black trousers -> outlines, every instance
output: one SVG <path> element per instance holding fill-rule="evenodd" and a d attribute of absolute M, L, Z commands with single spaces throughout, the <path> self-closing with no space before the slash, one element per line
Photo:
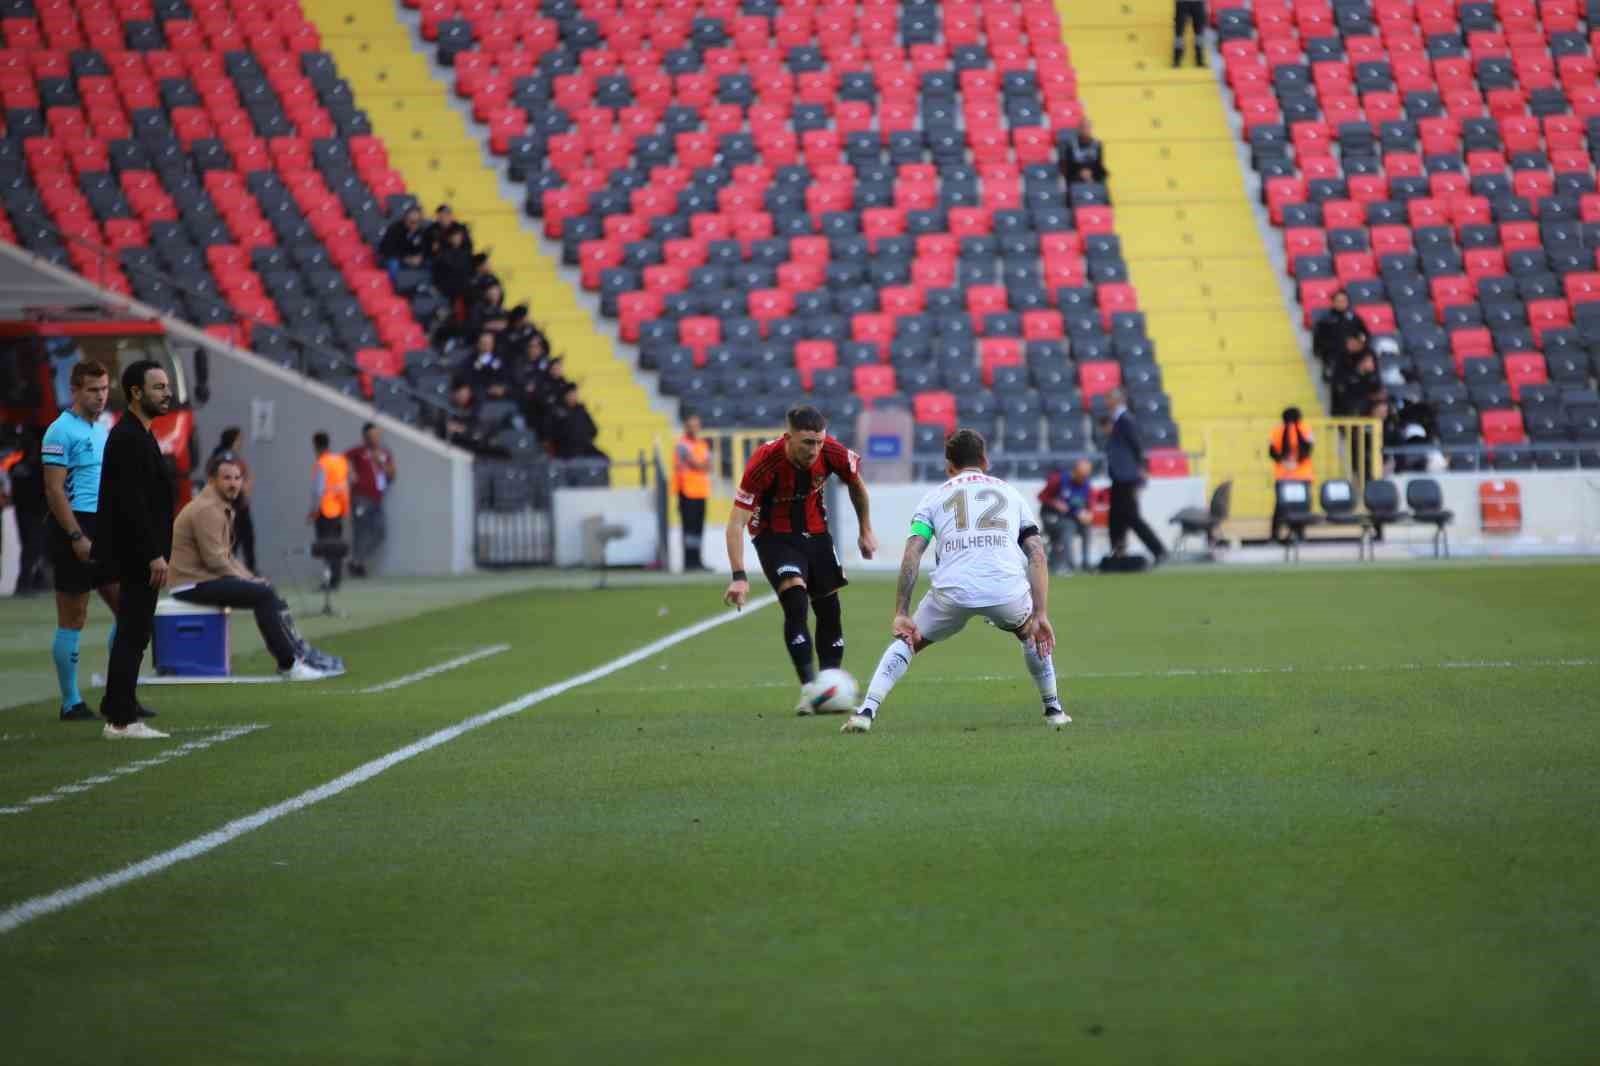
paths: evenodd
<path fill-rule="evenodd" d="M 1180 57 L 1182 53 L 1186 26 L 1192 26 L 1194 37 L 1194 49 L 1197 57 L 1202 53 L 1206 11 L 1204 0 L 1176 0 L 1174 11 L 1174 36 L 1173 53 L 1175 58 Z"/>
<path fill-rule="evenodd" d="M 327 518 L 318 513 L 314 526 L 317 541 L 343 541 L 344 535 L 343 518 Z M 344 563 L 343 558 L 326 561 L 329 587 L 336 590 L 341 586 Z"/>
<path fill-rule="evenodd" d="M 250 608 L 254 613 L 258 628 L 264 643 L 280 669 L 288 669 L 303 651 L 303 642 L 299 639 L 285 603 L 270 584 L 229 577 L 204 582 L 173 594 L 173 598 L 196 604 L 237 608 Z"/>
<path fill-rule="evenodd" d="M 1157 536 L 1143 519 L 1139 511 L 1137 482 L 1121 482 L 1112 484 L 1110 498 L 1109 531 L 1113 550 L 1120 551 L 1125 548 L 1128 531 L 1136 534 L 1154 558 L 1159 559 L 1165 555 L 1165 549 Z"/>
<path fill-rule="evenodd" d="M 111 725 L 126 726 L 137 719 L 136 685 L 145 651 L 150 642 L 159 590 L 150 587 L 148 570 L 141 572 L 126 572 L 121 575 L 121 588 L 116 615 L 116 630 L 110 652 L 106 686 L 100 709 L 102 715 Z"/>
<path fill-rule="evenodd" d="M 679 506 L 682 528 L 685 568 L 692 569 L 703 566 L 702 555 L 702 547 L 706 508 L 706 500 L 691 498 L 679 495 Z"/>
<path fill-rule="evenodd" d="M 1082 569 L 1089 569 L 1089 548 L 1091 525 L 1079 522 L 1075 515 L 1042 508 L 1041 519 L 1049 544 L 1049 561 L 1051 570 L 1074 568 L 1072 543 L 1075 538 L 1079 541 Z"/>

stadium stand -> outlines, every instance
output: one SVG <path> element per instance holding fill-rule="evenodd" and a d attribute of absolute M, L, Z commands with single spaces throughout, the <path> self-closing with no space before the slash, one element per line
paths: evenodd
<path fill-rule="evenodd" d="M 422 0 L 420 25 L 515 179 L 526 183 L 526 206 L 639 354 L 642 367 L 659 372 L 661 389 L 717 427 L 773 425 L 796 396 L 808 394 L 846 438 L 863 406 L 904 407 L 917 418 L 916 451 L 931 474 L 945 432 L 958 417 L 1000 441 L 1005 472 L 1025 477 L 1091 448 L 1096 430 L 1089 415 L 1111 387 L 1125 384 L 1152 445 L 1174 449 L 1179 438 L 1104 186 L 1078 186 L 1069 198 L 1057 164 L 1058 146 L 1083 120 L 1074 74 L 1054 6 L 1042 0 L 980 7 L 932 3 L 781 4 L 774 0 L 482 3 Z"/>
<path fill-rule="evenodd" d="M 103 284 L 312 377 L 404 421 L 429 422 L 448 394 L 449 366 L 461 353 L 429 344 L 444 303 L 424 272 L 404 272 L 392 280 L 374 254 L 387 223 L 414 200 L 321 38 L 296 4 L 267 4 L 249 0 L 130 0 L 39 3 L 9 0 L 0 19 L 0 96 L 4 97 L 5 137 L 0 142 L 0 236 Z"/>
<path fill-rule="evenodd" d="M 1385 370 L 1406 382 L 1388 390 L 1401 403 L 1420 399 L 1433 407 L 1452 468 L 1600 467 L 1600 397 L 1594 389 L 1600 345 L 1600 205 L 1594 164 L 1600 156 L 1600 82 L 1596 73 L 1600 3 L 1571 0 L 1499 0 L 1488 2 L 1369 0 L 1218 0 L 1213 10 L 1227 78 L 1273 224 L 1279 226 L 1307 325 L 1342 286 L 1371 333 L 1400 341 Z"/>

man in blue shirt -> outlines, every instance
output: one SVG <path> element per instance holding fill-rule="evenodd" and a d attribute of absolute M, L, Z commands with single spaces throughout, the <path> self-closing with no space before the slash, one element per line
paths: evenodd
<path fill-rule="evenodd" d="M 98 716 L 83 702 L 78 683 L 79 646 L 92 590 L 96 589 L 114 613 L 119 599 L 116 579 L 91 560 L 103 457 L 109 430 L 99 421 L 108 401 L 110 382 L 108 371 L 97 363 L 86 361 L 74 365 L 70 379 L 72 404 L 46 430 L 41 450 L 47 503 L 51 519 L 48 525 L 49 550 L 54 572 L 58 620 L 52 651 L 61 693 L 61 720 L 95 720 Z"/>
<path fill-rule="evenodd" d="M 1090 476 L 1093 468 L 1087 460 L 1079 459 L 1071 468 L 1052 472 L 1039 496 L 1041 520 L 1049 543 L 1050 569 L 1053 575 L 1073 572 L 1072 542 L 1075 538 L 1080 542 L 1082 569 L 1089 570 L 1089 542 L 1092 523 Z"/>

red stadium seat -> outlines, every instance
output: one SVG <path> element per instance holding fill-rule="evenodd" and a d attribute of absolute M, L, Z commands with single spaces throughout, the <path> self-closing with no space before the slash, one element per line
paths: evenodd
<path fill-rule="evenodd" d="M 1078 365 L 1079 382 L 1084 398 L 1090 400 L 1121 386 L 1121 365 L 1112 361 L 1086 361 Z"/>
<path fill-rule="evenodd" d="M 795 347 L 795 367 L 803 387 L 808 391 L 812 388 L 812 376 L 816 370 L 836 368 L 837 364 L 836 350 L 833 342 L 824 340 L 807 340 L 798 342 Z"/>
<path fill-rule="evenodd" d="M 869 407 L 877 399 L 894 395 L 897 391 L 895 370 L 891 365 L 856 367 L 853 372 L 853 380 L 855 392 Z"/>
<path fill-rule="evenodd" d="M 1487 410 L 1480 413 L 1480 428 L 1485 445 L 1521 444 L 1525 442 L 1526 438 L 1521 411 L 1516 409 Z"/>

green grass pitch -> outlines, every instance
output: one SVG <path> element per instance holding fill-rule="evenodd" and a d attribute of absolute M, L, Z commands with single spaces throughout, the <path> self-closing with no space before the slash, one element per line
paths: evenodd
<path fill-rule="evenodd" d="M 1076 578 L 1053 586 L 1058 665 L 1073 726 L 1046 730 L 1014 640 L 979 625 L 918 658 L 868 736 L 840 736 L 840 718 L 797 719 L 777 609 L 767 608 L 418 756 L 359 786 L 179 865 L 0 935 L 0 1057 L 11 1063 L 1220 1063 L 1596 1063 L 1600 1049 L 1600 569 L 1568 565 L 1161 572 L 1144 578 Z M 149 690 L 174 742 L 112 745 L 40 705 L 0 711 L 0 807 L 77 782 L 86 789 L 0 820 L 0 911 L 174 847 L 448 726 L 719 613 L 717 585 L 519 593 L 345 634 L 328 643 L 354 667 L 345 679 L 312 685 Z M 846 591 L 847 665 L 864 684 L 886 640 L 891 587 L 862 579 Z M 358 690 L 503 640 L 512 650 L 376 696 Z M 268 727 L 129 772 L 117 770 L 179 743 L 255 722 Z"/>

